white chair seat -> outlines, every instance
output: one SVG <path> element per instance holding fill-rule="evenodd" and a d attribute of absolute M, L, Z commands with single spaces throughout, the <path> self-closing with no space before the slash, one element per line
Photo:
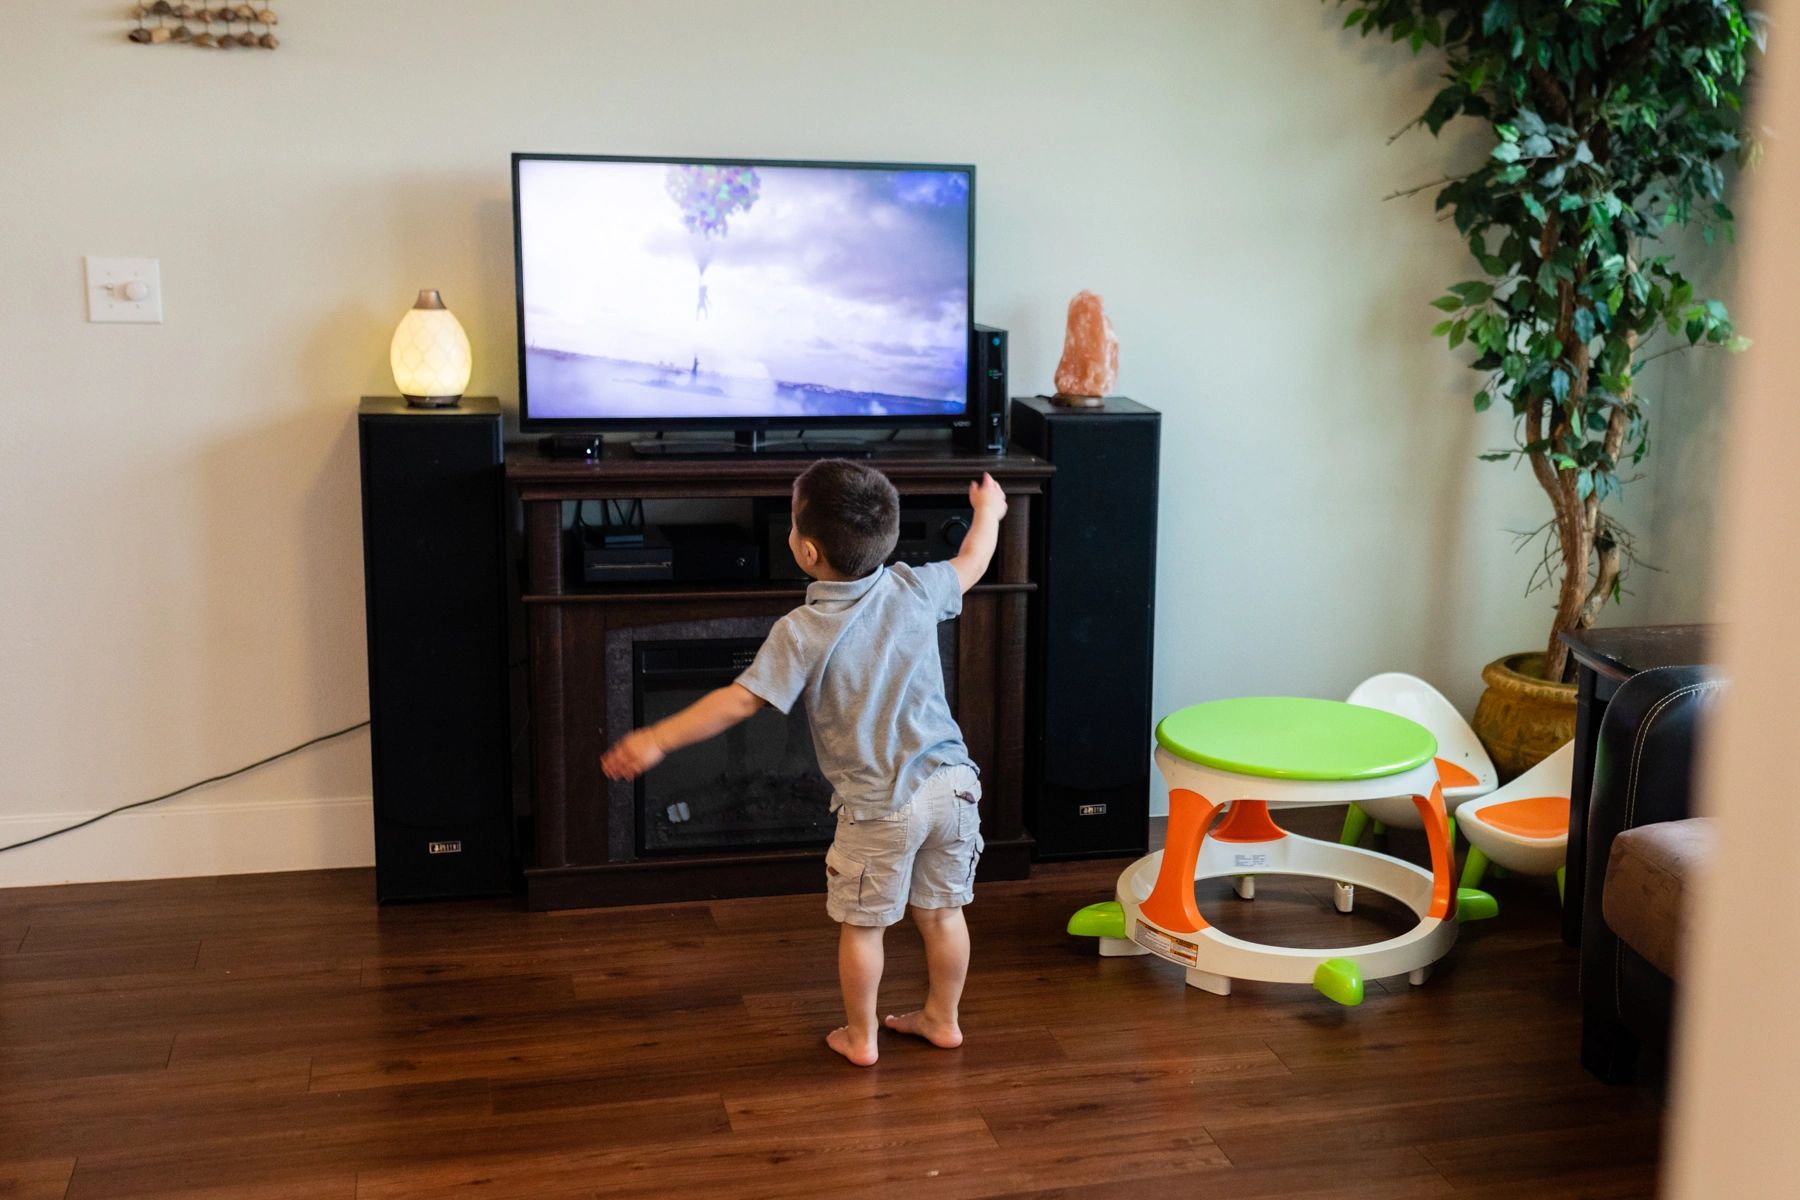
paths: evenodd
<path fill-rule="evenodd" d="M 1468 841 L 1494 863 L 1521 874 L 1540 875 L 1554 874 L 1565 862 L 1574 746 L 1571 741 L 1502 789 L 1465 804 L 1458 813 L 1458 827 Z"/>
<path fill-rule="evenodd" d="M 1427 682 L 1405 673 L 1393 672 L 1376 675 L 1362 683 L 1348 696 L 1347 701 L 1409 718 L 1429 730 L 1438 741 L 1437 757 L 1446 811 L 1454 818 L 1465 801 L 1492 793 L 1497 784 L 1497 772 L 1484 747 L 1453 704 Z M 1419 829 L 1423 825 L 1411 797 L 1397 796 L 1357 802 L 1371 819 L 1393 827 Z"/>

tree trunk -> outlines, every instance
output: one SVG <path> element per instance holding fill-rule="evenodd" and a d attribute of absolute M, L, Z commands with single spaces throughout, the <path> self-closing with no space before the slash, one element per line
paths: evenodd
<path fill-rule="evenodd" d="M 1594 550 L 1597 527 L 1597 503 L 1583 501 L 1578 492 L 1579 471 L 1557 467 L 1551 457 L 1559 451 L 1559 442 L 1571 428 L 1582 431 L 1581 419 L 1588 382 L 1589 353 L 1587 345 L 1578 343 L 1571 347 L 1568 364 L 1569 382 L 1565 398 L 1559 402 L 1552 396 L 1545 397 L 1541 434 L 1547 448 L 1531 455 L 1534 474 L 1551 500 L 1563 570 L 1553 622 L 1544 656 L 1542 678 L 1561 682 L 1567 668 L 1569 651 L 1559 636 L 1580 627 L 1590 593 L 1589 562 Z M 1559 283 L 1556 335 L 1564 347 L 1571 346 L 1577 291 L 1586 270 L 1578 270 L 1575 278 Z M 1557 247 L 1557 222 L 1547 221 L 1538 246 L 1540 259 L 1548 262 Z"/>
<path fill-rule="evenodd" d="M 1537 472 L 1540 481 L 1551 494 L 1553 506 L 1557 509 L 1557 534 L 1563 570 L 1554 617 L 1544 657 L 1542 677 L 1552 682 L 1562 680 L 1567 668 L 1569 650 L 1560 639 L 1560 634 L 1583 627 L 1582 615 L 1590 590 L 1588 564 L 1594 546 L 1594 530 L 1587 520 L 1584 506 L 1575 501 L 1573 481 L 1574 472 L 1556 470 L 1546 459 L 1545 470 Z"/>

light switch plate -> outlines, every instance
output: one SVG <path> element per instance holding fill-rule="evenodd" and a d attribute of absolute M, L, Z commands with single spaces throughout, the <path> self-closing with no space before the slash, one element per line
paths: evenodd
<path fill-rule="evenodd" d="M 86 256 L 88 321 L 94 323 L 162 323 L 163 315 L 159 259 L 145 258 Z M 141 299 L 131 301 L 125 293 L 126 285 L 141 284 L 146 291 Z"/>

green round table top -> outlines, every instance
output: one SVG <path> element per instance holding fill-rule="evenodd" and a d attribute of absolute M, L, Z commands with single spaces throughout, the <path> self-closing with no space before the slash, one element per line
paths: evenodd
<path fill-rule="evenodd" d="M 1287 697 L 1249 697 L 1217 700 L 1185 707 L 1164 718 L 1155 730 L 1158 743 L 1171 754 L 1205 766 L 1256 777 L 1320 781 L 1363 780 L 1397 774 L 1431 761 L 1438 747 L 1430 731 L 1411 720 L 1373 708 L 1322 699 Z"/>

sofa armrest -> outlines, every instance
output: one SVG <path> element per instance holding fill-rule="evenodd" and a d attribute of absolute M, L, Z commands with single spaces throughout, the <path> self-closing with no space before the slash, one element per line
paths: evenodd
<path fill-rule="evenodd" d="M 1608 864 L 1617 837 L 1625 830 L 1689 817 L 1696 748 L 1702 726 L 1724 683 L 1703 667 L 1665 667 L 1639 673 L 1623 683 L 1607 708 L 1599 733 L 1585 839 L 1580 987 L 1584 1018 L 1582 1061 L 1605 1080 L 1631 1077 L 1638 1039 L 1664 1037 L 1672 995 L 1668 980 L 1620 940 L 1605 921 L 1603 900 Z"/>
<path fill-rule="evenodd" d="M 1697 735 L 1705 715 L 1724 684 L 1708 668 L 1683 666 L 1651 669 L 1629 678 L 1618 690 L 1607 709 L 1598 737 L 1585 842 L 1584 940 L 1590 928 L 1602 922 L 1601 897 L 1613 840 L 1622 830 L 1689 817 Z"/>

